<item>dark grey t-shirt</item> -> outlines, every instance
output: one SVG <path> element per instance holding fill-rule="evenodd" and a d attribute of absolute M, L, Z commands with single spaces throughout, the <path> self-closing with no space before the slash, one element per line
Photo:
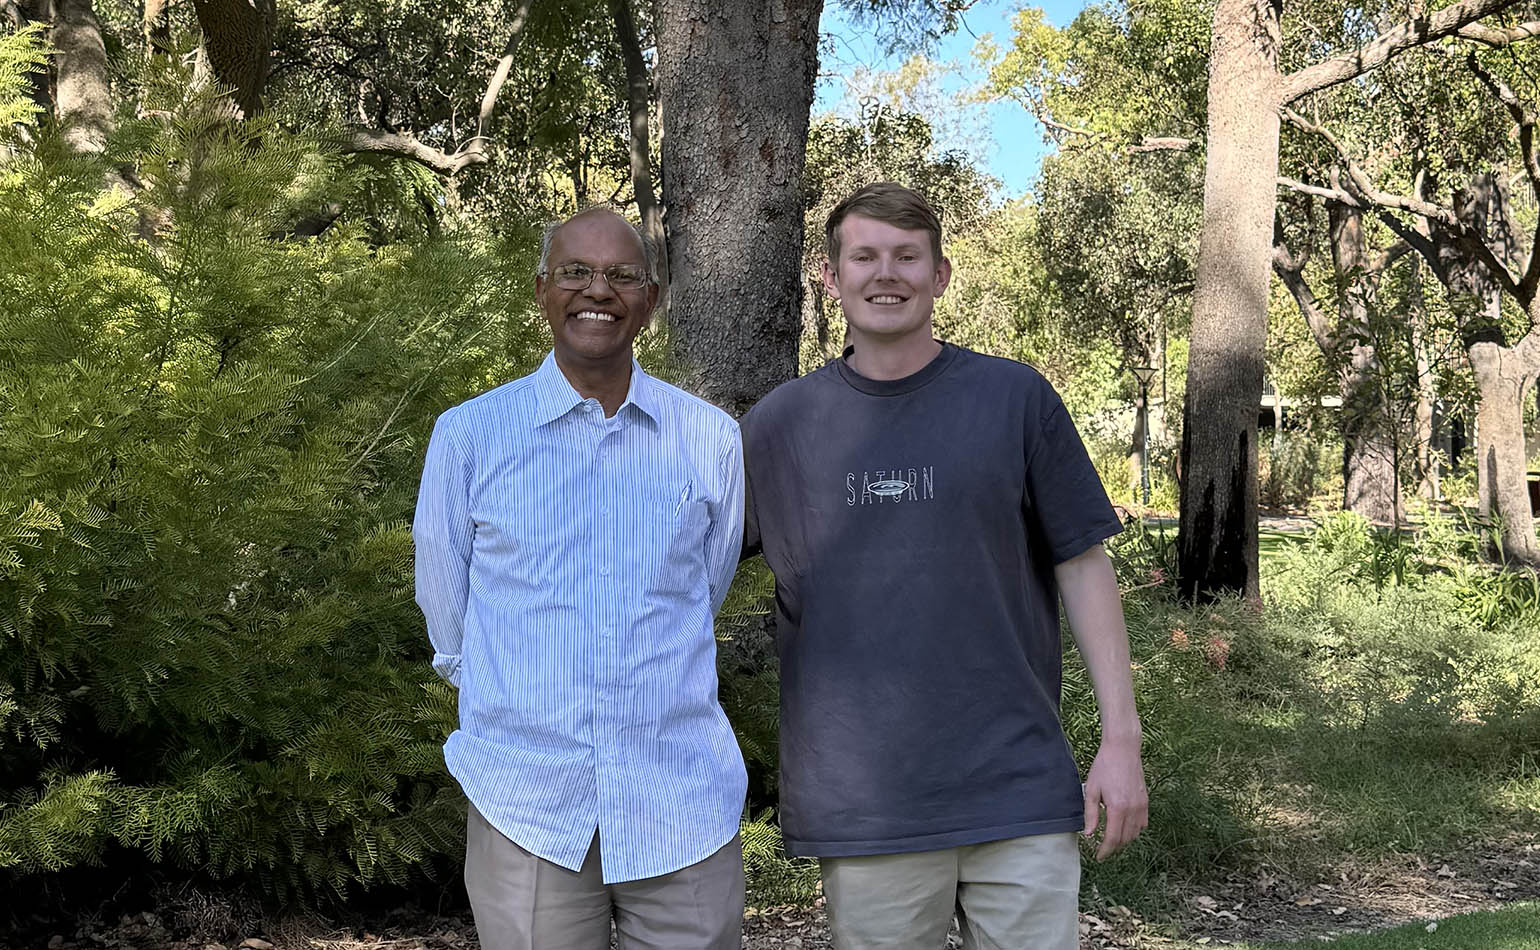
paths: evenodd
<path fill-rule="evenodd" d="M 781 668 L 780 815 L 788 854 L 829 857 L 931 850 L 1020 836 L 1077 830 L 1084 818 L 1079 776 L 1058 719 L 1061 661 L 1054 565 L 1082 553 L 1121 528 L 1062 401 L 1033 368 L 948 345 L 929 365 L 908 378 L 890 381 L 867 380 L 840 359 L 771 393 L 741 420 L 749 487 L 746 552 L 762 551 L 775 575 Z"/>

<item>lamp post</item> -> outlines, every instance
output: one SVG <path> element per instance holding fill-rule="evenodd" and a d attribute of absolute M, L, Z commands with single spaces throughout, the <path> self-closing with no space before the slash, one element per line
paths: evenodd
<path fill-rule="evenodd" d="M 1150 487 L 1148 451 L 1149 447 L 1149 414 L 1148 410 L 1149 386 L 1159 368 L 1148 366 L 1136 366 L 1131 369 L 1139 384 L 1140 392 L 1139 410 L 1140 414 L 1139 420 L 1141 435 L 1140 464 L 1140 474 L 1142 502 L 1146 508 L 1150 502 Z"/>

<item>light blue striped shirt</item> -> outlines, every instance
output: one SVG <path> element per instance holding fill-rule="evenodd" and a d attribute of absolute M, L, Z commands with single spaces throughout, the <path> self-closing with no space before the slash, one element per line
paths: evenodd
<path fill-rule="evenodd" d="M 597 401 L 580 397 L 549 354 L 537 371 L 448 410 L 438 419 L 429 445 L 415 519 L 417 598 L 426 618 L 437 672 L 459 688 L 459 727 L 445 743 L 445 762 L 473 804 L 493 826 L 526 850 L 569 869 L 578 870 L 598 829 L 604 882 L 613 883 L 661 875 L 704 859 L 732 839 L 744 804 L 747 780 L 741 754 L 718 699 L 713 620 L 735 572 L 742 530 L 743 470 L 738 426 L 726 413 L 633 367 L 627 399 L 609 419 Z"/>

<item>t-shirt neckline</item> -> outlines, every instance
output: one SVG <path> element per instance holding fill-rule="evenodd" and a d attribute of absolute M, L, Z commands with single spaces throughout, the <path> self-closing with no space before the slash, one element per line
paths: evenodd
<path fill-rule="evenodd" d="M 848 360 L 853 351 L 853 346 L 847 346 L 836 363 L 837 369 L 846 383 L 857 390 L 871 395 L 886 396 L 906 394 L 922 387 L 940 376 L 955 358 L 959 351 L 958 347 L 945 341 L 938 341 L 941 345 L 941 351 L 922 368 L 907 376 L 890 380 L 877 380 L 861 375 L 850 366 Z"/>

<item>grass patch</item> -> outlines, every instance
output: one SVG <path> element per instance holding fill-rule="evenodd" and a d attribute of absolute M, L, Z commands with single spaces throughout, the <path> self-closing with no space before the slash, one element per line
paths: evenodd
<path fill-rule="evenodd" d="M 1417 923 L 1373 934 L 1345 936 L 1331 940 L 1329 946 L 1343 950 L 1540 950 L 1540 904 L 1526 903 L 1495 911 L 1477 912 L 1437 921 L 1436 930 L 1428 931 L 1426 923 Z M 1234 944 L 1240 950 L 1293 950 L 1324 945 L 1318 937 L 1284 943 Z"/>
<path fill-rule="evenodd" d="M 1452 849 L 1540 826 L 1540 652 L 1532 647 L 1540 616 L 1529 582 L 1474 565 L 1475 539 L 1437 521 L 1416 536 L 1389 537 L 1351 515 L 1333 515 L 1310 535 L 1270 534 L 1263 563 L 1264 609 L 1259 613 L 1233 602 L 1189 610 L 1172 598 L 1173 534 L 1133 529 L 1115 545 L 1135 660 L 1152 814 L 1147 835 L 1119 859 L 1085 866 L 1086 887 L 1149 914 L 1171 910 L 1164 895 L 1171 881 L 1198 882 L 1262 863 L 1304 878 L 1334 867 L 1391 855 Z M 1096 747 L 1095 706 L 1077 659 L 1070 653 L 1066 663 L 1065 723 L 1075 749 L 1088 761 Z"/>

